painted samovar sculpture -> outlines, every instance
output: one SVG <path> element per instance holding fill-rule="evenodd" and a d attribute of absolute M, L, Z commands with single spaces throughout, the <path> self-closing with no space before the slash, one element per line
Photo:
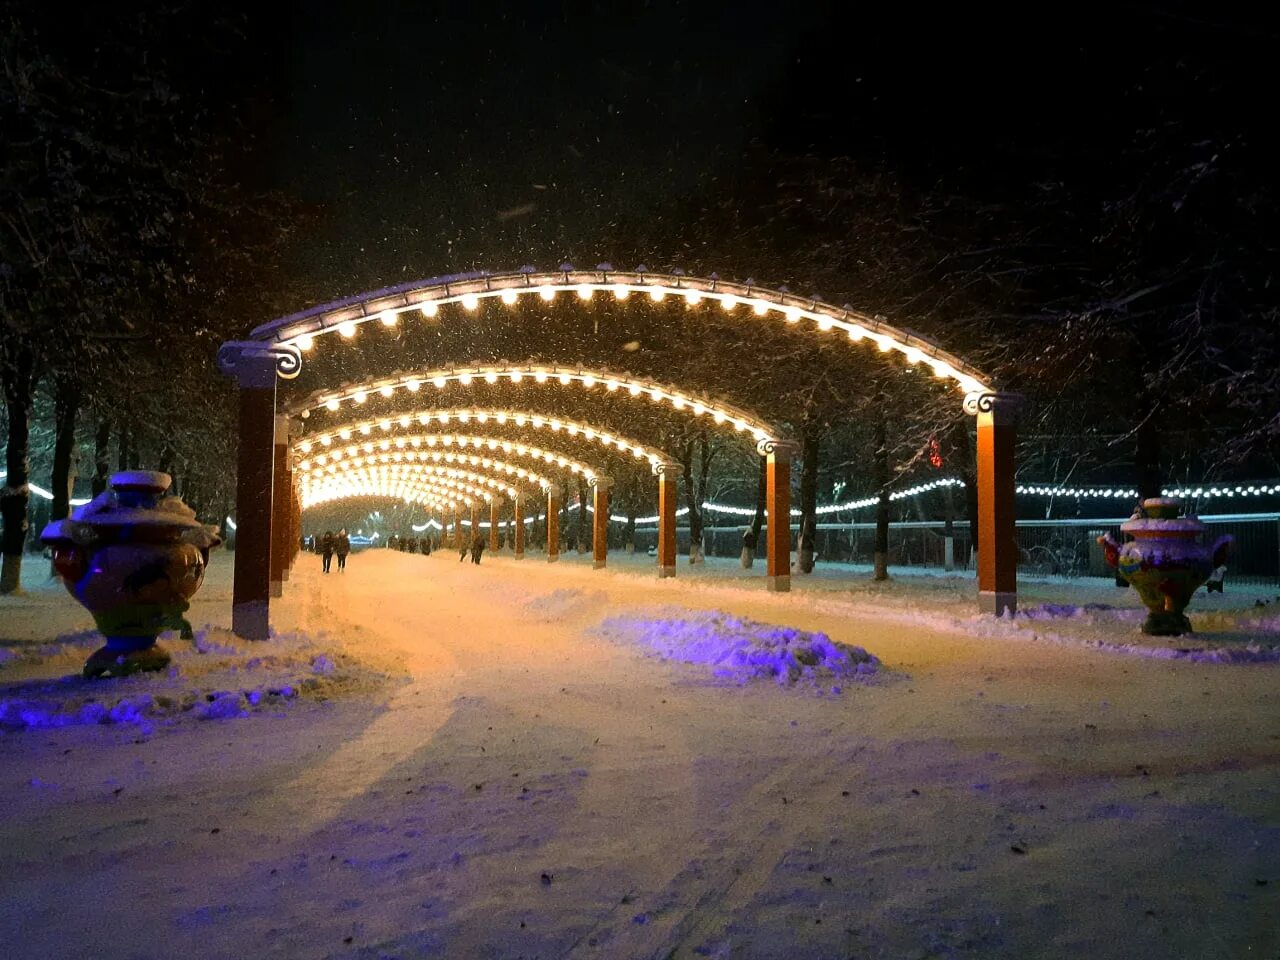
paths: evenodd
<path fill-rule="evenodd" d="M 155 643 L 160 632 L 173 629 L 190 638 L 191 629 L 184 616 L 191 598 L 202 585 L 210 549 L 222 542 L 215 527 L 200 523 L 179 497 L 163 497 L 172 480 L 165 472 L 125 471 L 113 475 L 109 489 L 74 511 L 71 517 L 47 525 L 40 539 L 53 548 L 53 567 L 71 594 L 91 613 L 107 644 L 89 656 L 84 668 L 84 677 L 123 676 L 140 671 L 161 670 L 170 662 L 169 654 Z"/>
<path fill-rule="evenodd" d="M 1180 517 L 1182 503 L 1177 498 L 1143 499 L 1129 520 L 1121 524 L 1121 531 L 1134 539 L 1121 545 L 1108 534 L 1096 539 L 1103 547 L 1106 562 L 1134 587 L 1149 613 L 1141 631 L 1151 635 L 1179 635 L 1193 631 L 1184 611 L 1192 596 L 1214 568 L 1224 563 L 1233 540 L 1229 535 L 1218 538 L 1210 548 L 1199 540 L 1206 526 L 1195 516 Z"/>

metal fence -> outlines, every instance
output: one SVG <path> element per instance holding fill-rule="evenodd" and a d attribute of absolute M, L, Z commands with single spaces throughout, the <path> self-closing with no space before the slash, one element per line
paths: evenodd
<path fill-rule="evenodd" d="M 1095 539 L 1107 532 L 1120 541 L 1120 525 L 1126 518 L 1018 520 L 1015 531 L 1020 552 L 1020 570 L 1026 574 L 1065 576 L 1108 576 L 1111 572 Z M 1280 585 L 1280 513 L 1203 515 L 1208 543 L 1226 533 L 1234 538 L 1227 575 L 1236 582 Z M 889 564 L 896 566 L 944 568 L 946 544 L 945 525 L 942 521 L 892 522 L 889 532 Z M 818 524 L 816 548 L 819 561 L 871 564 L 873 559 L 875 526 L 874 522 Z M 710 556 L 739 556 L 745 526 L 704 528 L 704 551 Z M 966 521 L 955 521 L 952 529 L 955 566 L 962 569 L 972 566 L 969 527 Z M 656 528 L 638 528 L 634 534 L 637 551 L 656 545 Z M 688 553 L 689 529 L 681 526 L 677 531 L 679 552 Z M 757 555 L 764 556 L 763 535 Z"/>

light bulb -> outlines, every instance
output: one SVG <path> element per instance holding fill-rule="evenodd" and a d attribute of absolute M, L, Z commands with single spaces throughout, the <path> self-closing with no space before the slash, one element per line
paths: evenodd
<path fill-rule="evenodd" d="M 385 310 L 380 315 L 380 320 L 383 325 L 387 327 L 392 327 L 396 325 L 397 321 L 397 314 L 391 310 Z"/>
<path fill-rule="evenodd" d="M 517 294 L 515 290 L 507 289 L 501 295 L 502 302 L 507 305 L 512 305 L 516 303 L 517 299 Z"/>
<path fill-rule="evenodd" d="M 625 285 L 619 284 L 612 288 L 616 299 L 621 300 L 626 300 L 630 293 L 630 289 Z"/>
<path fill-rule="evenodd" d="M 314 344 L 314 339 L 310 334 L 305 334 L 297 338 L 296 343 L 299 350 L 305 352 L 311 349 Z"/>
<path fill-rule="evenodd" d="M 554 287 L 548 285 L 544 285 L 539 288 L 539 295 L 543 301 L 549 302 L 553 300 L 556 292 Z"/>
<path fill-rule="evenodd" d="M 342 337 L 346 338 L 350 338 L 354 336 L 356 332 L 356 324 L 352 321 L 345 321 L 339 324 L 339 331 Z"/>
<path fill-rule="evenodd" d="M 473 311 L 477 309 L 479 301 L 479 297 L 474 294 L 466 294 L 461 297 L 461 305 L 468 311 Z"/>
<path fill-rule="evenodd" d="M 438 312 L 438 304 L 434 301 L 429 301 L 422 304 L 419 309 L 423 316 L 428 319 L 436 316 Z"/>

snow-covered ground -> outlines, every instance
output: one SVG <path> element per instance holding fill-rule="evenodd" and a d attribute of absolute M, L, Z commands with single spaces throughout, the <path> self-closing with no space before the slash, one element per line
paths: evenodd
<path fill-rule="evenodd" d="M 1170 641 L 1142 637 L 1136 598 L 1107 581 L 1023 583 L 1021 616 L 997 622 L 974 615 L 972 579 L 901 574 L 877 585 L 862 571 L 827 566 L 783 596 L 764 592 L 762 574 L 720 560 L 659 582 L 648 558 L 613 555 L 605 572 L 574 556 L 556 564 L 488 555 L 478 569 L 441 552 L 428 558 L 377 551 L 354 555 L 345 574 L 320 575 L 318 559 L 304 556 L 275 612 L 280 638 L 257 645 L 229 636 L 230 557 L 219 556 L 191 612 L 198 643 L 166 639 L 175 667 L 166 674 L 90 684 L 67 678 L 93 647 L 90 618 L 30 564 L 26 596 L 0 600 L 0 954 L 19 958 L 316 957 L 1273 957 L 1280 953 L 1280 715 L 1280 608 L 1273 590 L 1237 588 L 1192 605 L 1196 635 Z"/>

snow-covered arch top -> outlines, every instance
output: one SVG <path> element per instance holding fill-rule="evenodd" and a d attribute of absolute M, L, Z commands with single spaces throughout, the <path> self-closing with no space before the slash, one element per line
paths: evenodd
<path fill-rule="evenodd" d="M 876 345 L 882 352 L 897 351 L 913 364 L 927 363 L 938 377 L 953 381 L 966 395 L 992 391 L 991 379 L 930 340 L 849 308 L 747 282 L 726 281 L 714 275 L 704 278 L 675 273 L 652 273 L 641 267 L 633 271 L 618 271 L 603 263 L 593 270 L 578 270 L 565 263 L 558 271 L 538 271 L 533 268 L 504 273 L 465 273 L 405 283 L 331 302 L 263 324 L 252 331 L 253 341 L 286 346 L 294 361 L 316 346 L 316 339 L 332 333 L 353 337 L 362 323 L 377 321 L 393 327 L 403 316 L 416 313 L 433 318 L 444 304 L 459 304 L 465 310 L 475 310 L 482 299 L 496 298 L 511 306 L 523 296 L 537 296 L 549 302 L 560 296 L 574 296 L 586 301 L 602 293 L 621 300 L 636 293 L 657 301 L 676 296 L 693 305 L 703 300 L 715 301 L 735 315 L 773 316 L 791 324 L 810 319 L 820 331 L 843 332 L 850 340 Z"/>

